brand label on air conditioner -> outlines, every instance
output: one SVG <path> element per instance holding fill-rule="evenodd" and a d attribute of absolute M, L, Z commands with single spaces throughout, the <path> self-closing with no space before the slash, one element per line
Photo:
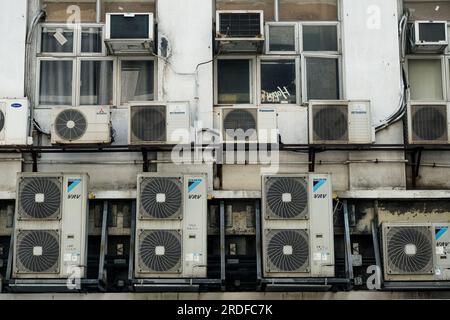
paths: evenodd
<path fill-rule="evenodd" d="M 324 185 L 326 184 L 327 180 L 326 178 L 316 178 L 314 179 L 313 180 L 313 191 L 314 195 L 313 195 L 315 199 L 323 199 L 327 198 L 327 194 L 325 193 L 319 193 L 324 190 L 325 190 Z"/>
<path fill-rule="evenodd" d="M 197 190 L 198 186 L 202 183 L 203 179 L 197 178 L 192 178 L 188 180 L 188 189 L 189 197 L 187 198 L 195 200 L 201 199 L 202 195 L 198 193 L 193 193 Z"/>

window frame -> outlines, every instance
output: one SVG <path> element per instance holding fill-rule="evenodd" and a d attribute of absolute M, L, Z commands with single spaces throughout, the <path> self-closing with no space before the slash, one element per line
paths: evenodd
<path fill-rule="evenodd" d="M 334 54 L 341 54 L 342 49 L 341 48 L 341 29 L 340 22 L 338 21 L 310 21 L 306 22 L 299 22 L 298 27 L 299 41 L 299 45 L 300 51 L 303 55 L 303 53 L 307 53 Z M 336 26 L 336 29 L 337 51 L 305 51 L 304 48 L 303 27 L 305 26 Z"/>
<path fill-rule="evenodd" d="M 79 41 L 77 40 L 78 36 L 78 31 L 79 25 L 75 24 L 61 23 L 40 23 L 39 26 L 39 30 L 37 42 L 37 54 L 39 58 L 39 56 L 46 57 L 75 57 L 78 52 L 78 47 Z M 53 27 L 58 28 L 73 29 L 73 48 L 72 52 L 42 52 L 42 41 L 43 29 L 46 27 Z"/>
<path fill-rule="evenodd" d="M 217 57 L 214 61 L 214 105 L 217 106 L 242 105 L 256 105 L 258 100 L 259 99 L 255 96 L 257 92 L 257 55 L 222 55 Z M 218 60 L 249 60 L 249 78 L 250 84 L 249 88 L 250 92 L 249 93 L 250 101 L 247 103 L 227 104 L 219 103 L 218 100 L 219 95 L 218 86 Z"/>
<path fill-rule="evenodd" d="M 277 55 L 292 55 L 299 54 L 300 52 L 300 44 L 301 40 L 300 38 L 299 31 L 298 22 L 283 22 L 285 21 L 279 22 L 272 21 L 270 22 L 266 22 L 265 29 L 266 36 L 265 47 L 265 52 L 266 54 Z M 271 26 L 279 26 L 277 27 L 292 26 L 294 29 L 294 35 L 295 33 L 294 39 L 295 51 L 271 51 L 270 48 L 270 33 L 269 31 Z"/>
<path fill-rule="evenodd" d="M 117 58 L 116 69 L 116 73 L 115 77 L 117 82 L 115 87 L 117 91 L 115 98 L 117 108 L 128 108 L 128 105 L 133 102 L 150 102 L 159 101 L 158 82 L 158 67 L 157 60 L 159 60 L 154 57 L 148 56 L 121 56 Z M 129 101 L 125 103 L 122 103 L 122 88 L 121 84 L 122 76 L 122 61 L 153 61 L 154 65 L 154 72 L 153 76 L 154 82 L 153 80 L 154 99 L 149 101 Z"/>
<path fill-rule="evenodd" d="M 90 57 L 94 56 L 105 57 L 107 56 L 107 50 L 105 42 L 105 24 L 95 23 L 83 23 L 78 25 L 79 31 L 78 30 L 77 43 L 77 55 L 81 57 Z M 97 27 L 101 29 L 101 35 L 102 51 L 100 52 L 83 52 L 81 51 L 82 45 L 82 29 L 84 28 L 88 28 L 90 27 Z"/>

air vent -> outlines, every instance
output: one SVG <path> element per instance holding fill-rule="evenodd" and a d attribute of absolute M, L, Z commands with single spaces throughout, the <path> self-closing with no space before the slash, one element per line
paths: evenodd
<path fill-rule="evenodd" d="M 58 231 L 48 230 L 34 230 L 32 231 L 19 231 L 17 236 L 16 257 L 16 273 L 58 273 L 59 267 L 60 251 Z"/>
<path fill-rule="evenodd" d="M 0 110 L 0 133 L 3 130 L 5 122 L 5 117 L 4 113 Z"/>
<path fill-rule="evenodd" d="M 307 232 L 304 230 L 269 230 L 266 235 L 267 237 L 266 245 L 267 255 L 267 267 L 269 272 L 309 272 L 309 238 Z"/>
<path fill-rule="evenodd" d="M 270 219 L 308 219 L 308 200 L 307 183 L 306 179 L 298 177 L 267 177 L 265 181 L 266 184 L 265 189 L 265 202 L 267 218 Z"/>
<path fill-rule="evenodd" d="M 224 140 L 228 141 L 241 140 L 257 140 L 257 109 L 224 109 L 223 112 L 223 124 L 222 122 Z"/>
<path fill-rule="evenodd" d="M 86 132 L 87 128 L 87 120 L 83 113 L 75 109 L 68 109 L 60 112 L 57 116 L 54 123 L 55 131 L 59 137 L 65 140 L 72 141 L 77 140 L 83 137 Z"/>
<path fill-rule="evenodd" d="M 177 219 L 182 217 L 183 198 L 182 195 L 182 183 L 181 179 L 177 178 L 153 177 L 144 178 L 141 182 L 140 189 L 141 208 L 142 218 L 161 219 Z"/>
<path fill-rule="evenodd" d="M 61 203 L 61 181 L 57 178 L 35 177 L 28 177 L 26 178 L 22 178 L 19 188 L 18 201 L 18 214 L 20 219 L 57 219 L 60 217 Z"/>
<path fill-rule="evenodd" d="M 166 108 L 165 106 L 150 106 L 131 106 L 131 142 L 137 143 L 142 142 L 165 142 L 167 139 L 167 131 Z"/>
<path fill-rule="evenodd" d="M 433 243 L 432 232 L 429 227 L 423 226 L 400 226 L 398 227 L 387 227 L 384 235 L 385 239 L 387 272 L 389 274 L 403 275 L 414 274 L 433 274 Z"/>
<path fill-rule="evenodd" d="M 261 14 L 258 12 L 221 12 L 219 15 L 219 31 L 220 36 L 227 38 L 253 38 L 262 36 L 261 27 Z"/>
<path fill-rule="evenodd" d="M 448 143 L 448 130 L 447 107 L 446 105 L 411 105 L 411 124 L 412 128 L 411 132 L 412 136 L 412 142 L 437 142 Z"/>
<path fill-rule="evenodd" d="M 139 264 L 140 272 L 150 272 L 173 273 L 177 273 L 181 272 L 181 255 L 182 251 L 181 240 L 181 235 L 178 231 L 172 230 L 147 230 L 141 232 L 139 239 Z"/>
<path fill-rule="evenodd" d="M 325 141 L 348 142 L 348 111 L 347 106 L 341 105 L 332 106 L 330 105 L 325 105 L 323 106 L 315 106 L 313 113 L 313 127 L 314 141 Z"/>

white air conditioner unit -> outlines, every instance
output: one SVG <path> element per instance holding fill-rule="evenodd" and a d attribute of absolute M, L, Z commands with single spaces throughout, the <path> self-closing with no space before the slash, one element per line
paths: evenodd
<path fill-rule="evenodd" d="M 443 52 L 448 45 L 448 34 L 447 21 L 414 21 L 414 29 L 412 34 L 411 45 L 412 51 L 415 53 L 439 53 Z"/>
<path fill-rule="evenodd" d="M 190 111 L 188 102 L 169 102 L 165 103 L 132 103 L 129 107 L 129 145 L 154 144 L 187 144 L 191 142 L 190 133 Z"/>
<path fill-rule="evenodd" d="M 412 102 L 408 104 L 408 140 L 409 144 L 446 144 L 450 143 L 450 118 L 449 120 L 450 105 L 445 102 Z"/>
<path fill-rule="evenodd" d="M 28 137 L 29 117 L 29 105 L 27 99 L 23 98 L 24 99 L 0 99 L 0 145 L 23 145 L 32 144 L 31 137 Z"/>
<path fill-rule="evenodd" d="M 206 176 L 202 174 L 174 175 L 164 175 L 156 173 L 139 174 L 137 185 L 137 202 L 135 264 L 135 278 L 205 278 L 207 269 L 207 197 Z"/>
<path fill-rule="evenodd" d="M 384 278 L 388 281 L 435 281 L 450 280 L 450 223 L 405 223 L 391 222 L 382 224 L 382 229 L 384 265 Z"/>
<path fill-rule="evenodd" d="M 278 143 L 278 137 L 277 114 L 276 109 L 268 107 L 219 107 L 218 116 L 219 126 L 222 137 L 222 141 L 226 143 L 269 143 L 273 144 Z"/>
<path fill-rule="evenodd" d="M 375 140 L 375 133 L 371 123 L 370 101 L 340 101 L 318 100 L 311 100 L 309 103 L 309 138 L 311 144 L 372 144 Z"/>
<path fill-rule="evenodd" d="M 215 39 L 218 43 L 219 51 L 244 52 L 262 51 L 264 40 L 264 14 L 262 10 L 216 10 L 216 34 Z"/>
<path fill-rule="evenodd" d="M 110 108 L 107 106 L 90 106 L 86 107 L 66 108 L 56 107 L 52 109 L 52 114 L 51 144 L 105 144 L 111 142 L 111 131 Z"/>
<path fill-rule="evenodd" d="M 67 278 L 74 273 L 81 278 L 85 277 L 87 260 L 87 210 L 89 175 L 77 173 L 73 174 L 66 173 L 62 174 L 42 173 L 22 173 L 18 175 L 16 207 L 14 231 L 14 243 L 13 278 L 34 279 L 50 279 Z"/>
<path fill-rule="evenodd" d="M 110 54 L 117 55 L 148 54 L 153 52 L 154 40 L 154 18 L 153 13 L 106 13 L 106 31 L 105 42 Z"/>
<path fill-rule="evenodd" d="M 264 277 L 286 277 L 290 278 L 301 277 L 335 277 L 334 258 L 333 218 L 331 176 L 327 174 L 282 174 L 280 175 L 266 175 L 262 177 L 262 199 L 263 217 L 262 221 L 263 239 L 263 271 Z"/>

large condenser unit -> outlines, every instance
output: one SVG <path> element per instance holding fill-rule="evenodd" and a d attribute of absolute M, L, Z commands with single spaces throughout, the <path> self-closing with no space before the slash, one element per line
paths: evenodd
<path fill-rule="evenodd" d="M 5 145 L 23 145 L 32 144 L 32 138 L 28 137 L 29 117 L 29 104 L 27 99 L 23 98 L 24 99 L 0 99 L 0 146 Z"/>

